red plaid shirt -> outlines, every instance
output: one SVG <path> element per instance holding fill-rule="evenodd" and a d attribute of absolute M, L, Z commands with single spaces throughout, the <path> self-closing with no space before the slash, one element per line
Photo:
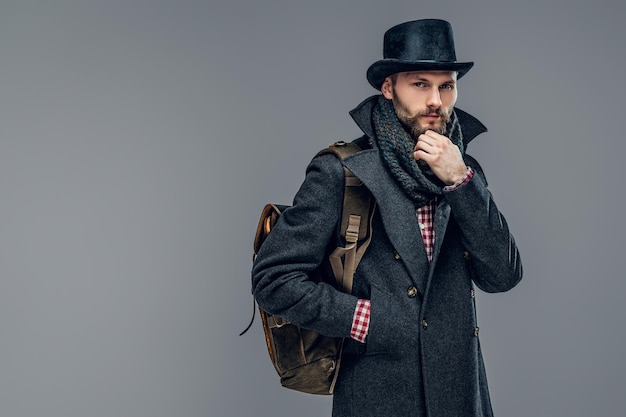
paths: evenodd
<path fill-rule="evenodd" d="M 434 197 L 425 205 L 416 210 L 416 214 L 427 256 L 429 261 L 432 261 L 433 248 L 435 240 L 434 221 L 433 221 L 438 199 Z M 369 300 L 359 299 L 355 310 L 350 337 L 364 344 L 368 331 L 371 305 Z M 468 168 L 466 176 L 460 181 L 452 185 L 444 187 L 444 191 L 451 191 L 466 183 L 473 177 L 474 173 L 473 168 Z"/>

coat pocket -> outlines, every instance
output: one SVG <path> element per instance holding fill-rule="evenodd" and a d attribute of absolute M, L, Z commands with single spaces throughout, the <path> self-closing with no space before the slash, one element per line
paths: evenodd
<path fill-rule="evenodd" d="M 417 347 L 417 340 L 418 336 L 416 323 L 411 324 L 411 310 L 402 302 L 402 298 L 383 289 L 375 285 L 371 285 L 371 299 L 370 322 L 366 344 L 366 355 L 399 353 L 414 345 L 413 348 Z"/>

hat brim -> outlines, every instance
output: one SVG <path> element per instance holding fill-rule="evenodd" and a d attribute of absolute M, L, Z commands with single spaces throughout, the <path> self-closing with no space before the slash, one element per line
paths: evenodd
<path fill-rule="evenodd" d="M 379 91 L 385 78 L 393 74 L 401 72 L 434 70 L 437 71 L 457 71 L 457 80 L 465 75 L 473 66 L 475 62 L 442 62 L 426 61 L 408 62 L 395 59 L 384 59 L 376 62 L 369 67 L 367 71 L 367 78 L 370 84 Z"/>

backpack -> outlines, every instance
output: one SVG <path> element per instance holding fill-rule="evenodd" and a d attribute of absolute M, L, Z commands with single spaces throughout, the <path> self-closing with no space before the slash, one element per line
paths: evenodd
<path fill-rule="evenodd" d="M 306 393 L 328 395 L 333 393 L 339 370 L 344 339 L 324 336 L 313 330 L 301 328 L 280 317 L 270 314 L 259 307 L 268 353 L 284 387 Z M 375 209 L 375 203 L 369 190 L 344 166 L 345 184 L 340 234 L 346 245 L 337 247 L 328 257 L 334 277 L 333 285 L 340 291 L 351 293 L 354 273 L 371 240 L 371 223 Z M 268 204 L 262 210 L 254 240 L 254 258 L 282 212 L 287 206 Z M 316 157 L 328 154 L 334 155 L 340 160 L 359 151 L 359 145 L 339 141 L 318 153 Z M 250 327 L 254 319 L 254 312 L 252 321 L 240 335 L 244 334 Z"/>

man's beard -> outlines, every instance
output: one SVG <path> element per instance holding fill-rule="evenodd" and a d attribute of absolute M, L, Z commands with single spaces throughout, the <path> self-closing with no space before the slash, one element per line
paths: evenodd
<path fill-rule="evenodd" d="M 436 109 L 430 109 L 422 110 L 412 116 L 408 108 L 397 96 L 394 91 L 392 98 L 392 101 L 396 115 L 401 124 L 414 141 L 417 141 L 417 138 L 428 130 L 432 130 L 440 134 L 445 134 L 447 128 L 447 124 L 450 120 L 450 109 L 445 109 L 440 107 Z M 440 118 L 440 122 L 439 126 L 430 125 L 422 128 L 418 120 L 420 116 L 430 115 L 437 114 Z"/>

